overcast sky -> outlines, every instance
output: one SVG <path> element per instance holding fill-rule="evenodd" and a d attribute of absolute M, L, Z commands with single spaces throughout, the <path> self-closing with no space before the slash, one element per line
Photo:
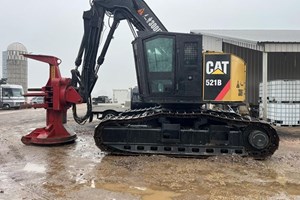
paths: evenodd
<path fill-rule="evenodd" d="M 62 59 L 61 70 L 62 76 L 67 77 L 71 77 L 70 70 L 74 68 L 74 63 L 82 37 L 83 29 L 82 13 L 90 8 L 88 0 L 28 0 L 22 1 L 0 0 L 0 48 L 1 52 L 0 59 L 0 77 L 2 77 L 2 51 L 6 50 L 8 45 L 14 42 L 19 42 L 26 46 L 28 51 L 37 54 L 42 54 L 53 55 Z M 300 11 L 300 0 L 224 0 L 145 0 L 170 32 L 183 32 L 187 33 L 191 30 L 202 29 L 300 29 Z M 99 72 L 99 79 L 92 95 L 112 95 L 112 89 L 127 89 L 136 85 L 136 80 L 132 49 L 131 44 L 133 37 L 125 21 L 119 27 L 117 31 L 107 54 L 105 62 Z M 48 66 L 45 64 L 29 60 L 29 87 L 43 87 L 48 79 Z"/>

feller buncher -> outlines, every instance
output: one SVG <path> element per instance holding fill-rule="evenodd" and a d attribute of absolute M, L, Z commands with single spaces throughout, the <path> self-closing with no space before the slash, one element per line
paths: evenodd
<path fill-rule="evenodd" d="M 45 102 L 40 106 L 47 109 L 47 127 L 36 130 L 22 138 L 24 144 L 52 144 L 63 143 L 75 140 L 76 136 L 65 131 L 63 125 L 67 109 L 72 106 L 75 121 L 80 124 L 85 123 L 92 113 L 91 93 L 98 78 L 97 73 L 103 62 L 113 36 L 120 22 L 126 20 L 135 38 L 132 43 L 140 98 L 145 103 L 160 105 L 154 107 L 127 111 L 115 116 L 102 120 L 96 128 L 94 134 L 95 143 L 101 150 L 113 154 L 131 155 L 142 154 L 160 154 L 172 156 L 192 157 L 237 154 L 243 156 L 250 156 L 256 159 L 263 159 L 270 156 L 278 149 L 279 139 L 275 130 L 267 123 L 232 112 L 221 110 L 211 110 L 204 106 L 208 103 L 232 104 L 245 101 L 246 77 L 246 69 L 245 62 L 240 58 L 232 54 L 222 53 L 202 52 L 202 36 L 197 34 L 188 34 L 169 32 L 149 7 L 144 0 L 92 0 L 91 9 L 83 13 L 84 25 L 84 34 L 71 79 L 61 78 L 58 70 L 59 58 L 49 56 L 25 55 L 27 57 L 42 61 L 50 64 L 50 77 L 48 83 L 42 89 Z M 105 14 L 114 19 L 99 56 L 97 58 L 100 40 L 103 33 Z M 79 103 L 87 103 L 87 111 L 84 117 L 78 117 L 75 105 Z"/>

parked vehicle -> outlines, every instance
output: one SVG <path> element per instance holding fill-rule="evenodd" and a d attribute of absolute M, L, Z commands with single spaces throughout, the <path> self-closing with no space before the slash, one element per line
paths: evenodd
<path fill-rule="evenodd" d="M 92 102 L 95 106 L 96 105 L 100 103 L 110 103 L 110 98 L 109 100 L 108 96 L 100 96 L 92 98 Z"/>
<path fill-rule="evenodd" d="M 36 104 L 40 104 L 44 103 L 44 97 L 39 97 L 41 96 L 37 97 L 33 97 L 30 102 L 31 105 Z"/>
<path fill-rule="evenodd" d="M 23 105 L 25 104 L 25 99 L 23 95 L 23 89 L 21 85 L 3 84 L 1 85 L 0 86 L 0 107 L 3 109 L 7 109 L 14 108 L 18 109 Z"/>

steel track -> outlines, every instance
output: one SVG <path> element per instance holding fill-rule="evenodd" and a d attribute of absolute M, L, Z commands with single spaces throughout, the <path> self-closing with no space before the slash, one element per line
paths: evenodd
<path fill-rule="evenodd" d="M 279 138 L 275 129 L 267 123 L 254 119 L 243 117 L 235 113 L 231 113 L 223 111 L 201 110 L 197 110 L 189 112 L 176 112 L 158 107 L 153 108 L 135 110 L 130 110 L 117 116 L 106 119 L 100 122 L 100 123 L 95 130 L 94 138 L 97 146 L 102 150 L 113 154 L 132 155 L 149 153 L 150 152 L 143 149 L 132 151 L 128 150 L 124 151 L 107 145 L 102 139 L 103 129 L 110 126 L 121 127 L 124 129 L 132 124 L 148 125 L 149 121 L 161 118 L 171 118 L 180 120 L 189 119 L 203 119 L 228 126 L 238 130 L 245 135 L 243 150 L 242 156 L 249 156 L 258 159 L 264 159 L 271 156 L 278 148 L 279 144 Z M 260 130 L 265 132 L 269 138 L 269 143 L 264 149 L 258 149 L 252 146 L 247 140 L 248 136 L 253 130 Z M 192 157 L 196 157 L 210 154 L 203 153 L 200 149 L 199 153 L 195 152 L 188 155 L 185 153 L 170 151 L 161 152 L 161 151 L 154 152 L 150 151 L 151 154 L 164 154 L 173 156 Z M 215 146 L 216 151 L 213 155 L 223 154 L 221 149 Z M 212 147 L 210 145 L 202 146 L 196 147 L 202 149 L 203 149 Z M 236 152 L 231 150 L 229 145 L 228 149 L 231 151 L 225 153 L 233 154 Z M 183 148 L 179 144 L 178 149 Z M 188 127 L 191 129 L 194 127 Z M 158 144 L 159 146 L 164 144 Z"/>

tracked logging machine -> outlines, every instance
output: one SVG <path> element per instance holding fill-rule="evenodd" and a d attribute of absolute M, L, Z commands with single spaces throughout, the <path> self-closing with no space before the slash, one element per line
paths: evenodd
<path fill-rule="evenodd" d="M 199 156 L 229 154 L 238 154 L 242 156 L 251 156 L 258 159 L 263 159 L 273 154 L 278 147 L 279 139 L 275 130 L 267 123 L 248 117 L 243 117 L 237 113 L 220 110 L 211 110 L 205 107 L 206 103 L 210 102 L 228 104 L 245 101 L 246 77 L 246 66 L 243 60 L 234 55 L 224 53 L 202 52 L 202 35 L 169 32 L 143 0 L 93 0 L 90 11 L 84 12 L 84 35 L 76 62 L 76 67 L 72 72 L 72 79 L 68 86 L 76 89 L 82 98 L 82 102 L 87 103 L 87 112 L 85 116 L 78 117 L 76 111 L 76 102 L 72 101 L 75 122 L 82 123 L 88 120 L 91 113 L 91 93 L 96 82 L 98 69 L 103 63 L 107 50 L 119 23 L 126 19 L 135 37 L 132 43 L 134 54 L 138 86 L 141 99 L 146 103 L 152 103 L 159 106 L 143 109 L 129 110 L 117 116 L 102 120 L 95 130 L 94 137 L 96 144 L 101 150 L 114 154 L 130 155 L 137 154 L 162 154 L 174 156 L 195 157 Z M 103 30 L 105 14 L 114 19 L 99 57 L 97 58 L 99 43 Z M 79 70 L 82 63 L 82 70 L 80 74 Z"/>

